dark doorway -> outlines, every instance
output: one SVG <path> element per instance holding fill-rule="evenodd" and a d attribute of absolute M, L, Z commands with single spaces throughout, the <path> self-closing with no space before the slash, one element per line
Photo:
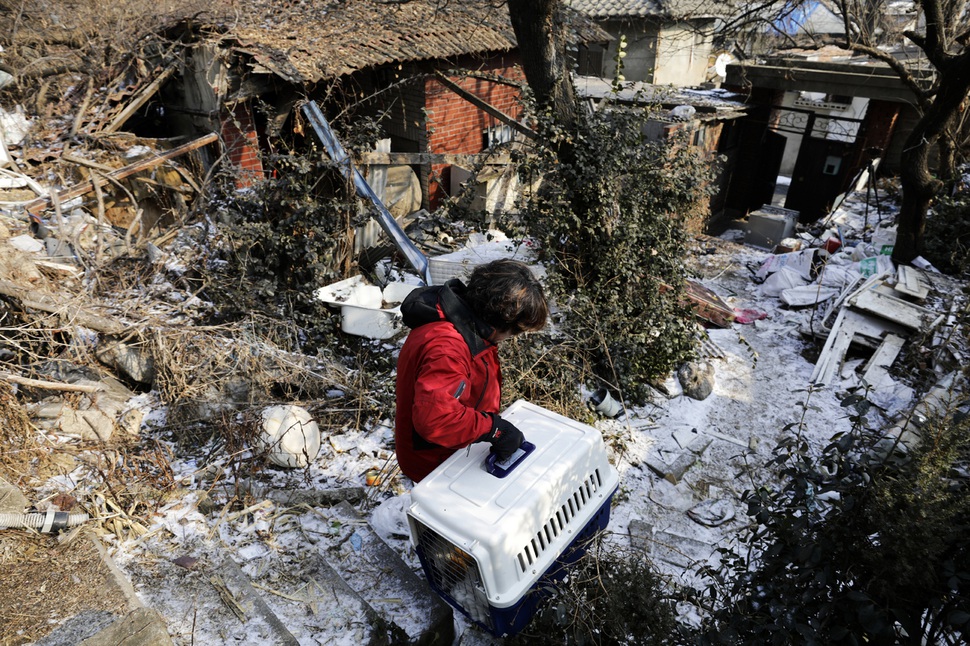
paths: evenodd
<path fill-rule="evenodd" d="M 827 215 L 834 200 L 843 189 L 847 171 L 849 153 L 853 144 L 842 141 L 812 137 L 803 137 L 785 204 L 786 208 L 799 211 L 799 221 L 803 223 L 811 223 Z"/>

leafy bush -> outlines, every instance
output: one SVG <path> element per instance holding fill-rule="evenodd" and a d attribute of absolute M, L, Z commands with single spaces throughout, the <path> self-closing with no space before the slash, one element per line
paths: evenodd
<path fill-rule="evenodd" d="M 921 442 L 903 455 L 897 450 L 884 450 L 864 424 L 868 401 L 854 394 L 842 403 L 853 410 L 854 431 L 836 437 L 816 458 L 798 432 L 778 445 L 776 463 L 783 467 L 784 486 L 776 489 L 765 487 L 744 494 L 754 524 L 743 537 L 741 551 L 724 550 L 722 571 L 709 573 L 713 578 L 707 593 L 715 610 L 704 643 L 821 644 L 903 643 L 964 644 L 970 627 L 970 533 L 970 487 L 965 469 L 970 453 L 968 417 L 959 413 L 926 422 L 920 429 Z"/>
<path fill-rule="evenodd" d="M 359 220 L 358 204 L 353 192 L 333 184 L 340 176 L 330 162 L 309 154 L 276 155 L 266 161 L 272 170 L 269 177 L 246 191 L 231 191 L 215 203 L 220 216 L 218 253 L 208 263 L 209 280 L 214 284 L 208 294 L 219 309 L 221 320 L 233 320 L 253 312 L 290 320 L 311 333 L 331 318 L 326 307 L 314 298 L 314 290 L 343 276 L 351 261 L 353 239 L 347 234 Z"/>
<path fill-rule="evenodd" d="M 668 593 L 664 583 L 654 572 L 642 553 L 627 551 L 607 542 L 602 535 L 593 540 L 588 552 L 571 568 L 563 581 L 556 586 L 551 596 L 522 633 L 510 640 L 509 644 L 523 644 L 584 646 L 590 644 L 617 644 L 654 646 L 690 643 L 679 638 L 679 630 L 674 611 L 674 601 Z"/>
<path fill-rule="evenodd" d="M 965 192 L 952 197 L 939 198 L 934 204 L 933 208 L 926 218 L 924 244 L 925 257 L 942 272 L 955 275 L 964 275 L 970 272 L 970 194 Z"/>
<path fill-rule="evenodd" d="M 687 213 L 706 194 L 711 167 L 692 149 L 676 140 L 650 143 L 644 134 L 650 115 L 648 110 L 603 108 L 582 118 L 577 133 L 562 132 L 551 120 L 540 119 L 543 145 L 525 160 L 521 170 L 526 183 L 541 177 L 542 185 L 523 206 L 523 221 L 528 234 L 539 240 L 550 275 L 549 284 L 554 298 L 565 313 L 560 327 L 565 336 L 584 340 L 583 359 L 599 380 L 622 392 L 623 397 L 637 403 L 647 400 L 649 380 L 668 374 L 672 368 L 693 356 L 693 318 L 683 296 L 686 276 L 683 261 L 687 239 L 680 214 Z"/>

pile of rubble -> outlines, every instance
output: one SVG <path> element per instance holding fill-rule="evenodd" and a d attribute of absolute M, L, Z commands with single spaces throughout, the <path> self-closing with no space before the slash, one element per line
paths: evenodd
<path fill-rule="evenodd" d="M 777 299 L 782 308 L 812 312 L 800 329 L 805 336 L 823 341 L 810 381 L 813 386 L 862 392 L 891 419 L 915 408 L 915 414 L 891 428 L 890 436 L 897 438 L 920 419 L 934 413 L 942 413 L 965 396 L 967 333 L 963 328 L 969 303 L 966 286 L 959 279 L 942 274 L 920 256 L 910 265 L 896 265 L 891 259 L 896 231 L 889 217 L 870 222 L 870 205 L 850 196 L 821 223 L 781 242 L 761 263 L 750 267 L 761 294 Z M 918 435 L 910 431 L 899 446 L 902 451 L 918 440 Z M 919 393 L 928 393 L 918 402 L 914 401 Z"/>

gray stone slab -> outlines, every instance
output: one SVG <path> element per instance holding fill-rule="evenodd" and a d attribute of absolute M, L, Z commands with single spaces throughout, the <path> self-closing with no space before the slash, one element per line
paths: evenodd
<path fill-rule="evenodd" d="M 663 530 L 655 531 L 653 525 L 640 520 L 631 520 L 628 529 L 632 546 L 650 555 L 652 559 L 663 561 L 684 568 L 691 568 L 710 559 L 715 552 L 715 547 L 711 544 L 689 537 L 675 534 Z"/>
<path fill-rule="evenodd" d="M 93 636 L 78 642 L 78 646 L 172 646 L 173 643 L 168 633 L 165 621 L 157 611 L 146 608 L 138 608 Z"/>
<path fill-rule="evenodd" d="M 119 618 L 115 614 L 105 611 L 96 611 L 86 610 L 64 621 L 52 632 L 34 642 L 34 646 L 76 646 L 85 639 L 97 634 L 102 629 L 109 626 Z"/>
<path fill-rule="evenodd" d="M 656 531 L 653 535 L 653 543 L 651 553 L 653 558 L 684 568 L 692 568 L 708 561 L 715 552 L 714 546 L 691 537 L 683 536 L 664 531 Z"/>
<path fill-rule="evenodd" d="M 246 575 L 232 559 L 226 558 L 210 580 L 226 604 L 243 623 L 253 625 L 254 631 L 252 635 L 259 643 L 286 646 L 299 646 L 299 642 L 257 592 Z"/>
<path fill-rule="evenodd" d="M 318 507 L 331 507 L 342 502 L 358 503 L 366 499 L 367 491 L 362 487 L 349 487 L 337 489 L 277 489 L 264 486 L 245 480 L 240 480 L 238 484 L 243 489 L 247 491 L 255 498 L 264 498 L 285 506 L 295 507 L 303 504 Z"/>
<path fill-rule="evenodd" d="M 0 513 L 23 513 L 29 505 L 29 502 L 20 489 L 0 477 Z"/>
<path fill-rule="evenodd" d="M 653 458 L 648 458 L 645 462 L 649 468 L 663 478 L 675 485 L 682 479 L 684 475 L 693 465 L 697 461 L 698 455 L 689 450 L 684 450 L 669 464 Z"/>
<path fill-rule="evenodd" d="M 353 507 L 347 503 L 342 503 L 333 508 L 332 513 L 344 523 L 346 536 L 337 553 L 332 556 L 328 553 L 328 560 L 348 583 L 380 614 L 400 627 L 407 635 L 409 643 L 422 646 L 435 645 L 450 645 L 454 639 L 453 610 L 430 587 L 425 579 L 417 575 L 385 541 L 367 524 Z"/>

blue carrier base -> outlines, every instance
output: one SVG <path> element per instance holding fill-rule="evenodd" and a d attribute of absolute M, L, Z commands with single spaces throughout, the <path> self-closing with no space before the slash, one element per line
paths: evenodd
<path fill-rule="evenodd" d="M 496 637 L 510 637 L 515 635 L 527 626 L 541 605 L 551 594 L 556 584 L 564 578 L 568 568 L 582 557 L 586 552 L 586 546 L 598 531 L 605 529 L 609 522 L 612 498 L 615 493 L 614 490 L 575 538 L 554 563 L 539 578 L 530 590 L 516 603 L 508 607 L 501 608 L 490 606 L 490 614 L 488 623 L 477 620 L 460 604 L 436 584 L 423 550 L 419 545 L 416 549 L 425 575 L 432 589 L 447 602 L 471 621 Z"/>

